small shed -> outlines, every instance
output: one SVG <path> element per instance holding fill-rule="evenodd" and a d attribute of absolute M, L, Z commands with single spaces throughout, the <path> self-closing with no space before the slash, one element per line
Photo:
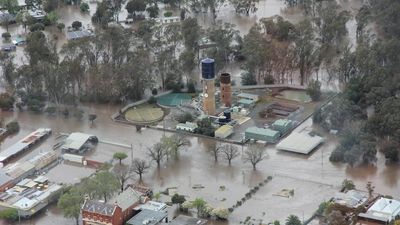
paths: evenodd
<path fill-rule="evenodd" d="M 309 154 L 312 150 L 316 148 L 321 144 L 322 144 L 324 140 L 323 138 L 316 135 L 312 136 L 307 133 L 299 133 L 293 132 L 284 139 L 276 146 L 278 150 L 282 150 L 287 151 L 304 154 Z"/>
<path fill-rule="evenodd" d="M 222 126 L 215 131 L 215 137 L 218 138 L 224 139 L 228 137 L 232 134 L 233 134 L 233 127 L 229 125 L 224 125 Z"/>
<path fill-rule="evenodd" d="M 254 107 L 255 103 L 255 101 L 250 99 L 239 99 L 238 101 L 238 105 L 243 107 L 246 108 L 250 108 Z"/>
<path fill-rule="evenodd" d="M 238 99 L 244 99 L 251 100 L 255 102 L 257 102 L 259 100 L 259 96 L 255 94 L 245 93 L 241 93 L 237 95 Z"/>
<path fill-rule="evenodd" d="M 280 133 L 277 131 L 270 129 L 266 128 L 250 127 L 246 129 L 245 134 L 245 139 L 251 139 L 275 143 L 277 142 L 280 136 Z"/>
<path fill-rule="evenodd" d="M 176 130 L 191 132 L 194 132 L 198 127 L 199 126 L 195 123 L 187 122 L 185 123 L 180 123 L 176 125 Z"/>
<path fill-rule="evenodd" d="M 282 133 L 280 134 L 285 134 L 291 130 L 293 126 L 293 122 L 291 120 L 285 119 L 277 119 L 272 125 L 272 127 L 273 129 L 278 131 Z"/>

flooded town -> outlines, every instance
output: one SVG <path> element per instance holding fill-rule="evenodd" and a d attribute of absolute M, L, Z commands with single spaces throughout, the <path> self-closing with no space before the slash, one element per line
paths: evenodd
<path fill-rule="evenodd" d="M 0 0 L 0 172 L 0 224 L 49 225 L 240 225 L 400 225 L 400 118 L 398 112 L 400 105 L 400 17 L 400 3 L 396 0 L 83 0 Z"/>

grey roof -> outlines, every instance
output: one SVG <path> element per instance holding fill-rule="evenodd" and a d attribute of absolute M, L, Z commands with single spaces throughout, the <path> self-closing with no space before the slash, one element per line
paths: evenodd
<path fill-rule="evenodd" d="M 156 211 L 145 209 L 143 209 L 143 210 L 126 222 L 126 224 L 133 225 L 144 225 L 142 224 L 151 225 L 155 225 L 162 221 L 162 220 L 168 216 L 168 214 L 164 212 Z"/>
<path fill-rule="evenodd" d="M 129 187 L 128 188 L 121 193 L 121 194 L 116 197 L 116 202 L 117 204 L 122 210 L 123 211 L 130 207 L 136 203 L 140 201 L 140 199 L 141 193 L 138 192 L 133 189 L 134 188 Z"/>
<path fill-rule="evenodd" d="M 6 174 L 3 170 L 0 170 L 0 186 L 1 186 L 7 183 L 12 180 L 12 178 Z"/>
<path fill-rule="evenodd" d="M 96 213 L 108 216 L 112 216 L 115 210 L 116 206 L 114 205 L 109 204 L 92 200 L 86 200 L 82 208 L 82 210 L 84 210 L 90 212 Z"/>
<path fill-rule="evenodd" d="M 255 94 L 245 93 L 241 93 L 237 96 L 240 98 L 253 99 L 257 99 L 259 96 Z"/>
<path fill-rule="evenodd" d="M 207 223 L 207 220 L 191 217 L 183 215 L 180 215 L 177 217 L 168 224 L 171 225 L 203 225 Z"/>
<path fill-rule="evenodd" d="M 8 148 L 0 153 L 0 162 L 6 161 L 6 160 L 22 151 L 27 148 L 32 144 L 51 132 L 51 129 L 47 128 L 40 128 L 38 129 L 27 136 L 13 145 Z"/>
<path fill-rule="evenodd" d="M 67 32 L 67 34 L 66 35 L 68 40 L 73 40 L 86 37 L 94 36 L 94 33 L 88 30 L 81 30 L 79 31 L 75 31 Z"/>

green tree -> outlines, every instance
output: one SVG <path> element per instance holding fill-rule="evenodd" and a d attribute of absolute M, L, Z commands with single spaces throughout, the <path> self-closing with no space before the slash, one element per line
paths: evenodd
<path fill-rule="evenodd" d="M 286 220 L 286 221 L 285 225 L 302 225 L 302 223 L 298 217 L 294 215 L 290 215 Z"/>
<path fill-rule="evenodd" d="M 107 199 L 113 195 L 120 187 L 119 183 L 116 177 L 111 173 L 107 171 L 98 171 L 91 180 L 92 184 L 96 187 L 94 190 L 94 195 L 100 198 L 103 198 L 105 203 L 106 201 L 107 203 Z"/>
<path fill-rule="evenodd" d="M 18 213 L 17 209 L 12 208 L 9 208 L 5 209 L 1 211 L 0 212 L 0 219 L 4 219 L 10 221 L 14 221 L 18 219 Z"/>
<path fill-rule="evenodd" d="M 139 12 L 144 12 L 146 9 L 146 5 L 147 5 L 145 0 L 131 0 L 126 4 L 125 8 L 129 14 L 130 15 L 133 17 L 136 17 L 136 13 Z"/>
<path fill-rule="evenodd" d="M 214 137 L 215 128 L 212 125 L 212 120 L 209 118 L 203 118 L 202 120 L 198 121 L 197 122 L 198 127 L 195 132 L 199 134 L 205 135 L 207 136 Z"/>
<path fill-rule="evenodd" d="M 75 30 L 79 30 L 82 26 L 82 23 L 79 21 L 74 21 L 71 26 L 73 26 L 71 27 Z"/>
<path fill-rule="evenodd" d="M 1 110 L 7 111 L 13 109 L 14 105 L 15 99 L 14 97 L 7 93 L 4 93 L 0 94 L 0 106 Z"/>
<path fill-rule="evenodd" d="M 342 183 L 342 189 L 349 191 L 347 190 L 351 190 L 355 189 L 355 185 L 354 184 L 351 180 L 345 179 L 344 179 Z"/>
<path fill-rule="evenodd" d="M 19 123 L 16 121 L 12 121 L 8 123 L 7 123 L 6 127 L 8 135 L 9 134 L 14 134 L 19 132 L 20 128 Z"/>
<path fill-rule="evenodd" d="M 317 80 L 311 80 L 308 85 L 306 92 L 311 98 L 314 101 L 318 101 L 320 99 L 321 93 L 321 83 Z"/>
<path fill-rule="evenodd" d="M 81 191 L 76 187 L 72 187 L 69 191 L 63 194 L 58 201 L 57 205 L 58 209 L 59 207 L 63 213 L 65 217 L 70 218 L 74 218 L 76 222 L 76 225 L 79 225 L 79 217 L 81 209 L 81 206 L 83 202 L 83 195 Z"/>
<path fill-rule="evenodd" d="M 196 18 L 189 18 L 182 21 L 182 34 L 184 42 L 185 48 L 186 46 L 186 51 L 191 52 L 195 50 L 197 50 L 197 45 L 199 38 L 201 29 L 198 23 Z"/>
<path fill-rule="evenodd" d="M 19 7 L 18 6 L 18 1 L 16 0 L 0 0 L 0 8 L 7 10 L 7 12 L 10 14 L 2 18 L 5 18 L 4 23 L 6 26 L 6 30 L 8 33 L 9 24 L 12 20 L 14 16 L 12 15 L 16 15 L 17 12 Z"/>
<path fill-rule="evenodd" d="M 83 13 L 89 12 L 90 7 L 89 7 L 88 3 L 84 2 L 83 2 L 80 4 L 80 8 L 81 12 L 85 12 Z"/>
<path fill-rule="evenodd" d="M 174 204 L 178 204 L 179 206 L 180 207 L 182 203 L 183 203 L 187 200 L 186 199 L 184 195 L 180 195 L 176 193 L 171 197 L 171 202 Z"/>
<path fill-rule="evenodd" d="M 207 203 L 204 199 L 200 198 L 196 198 L 193 202 L 192 200 L 192 206 L 197 209 L 197 216 L 199 217 L 203 215 L 205 208 L 207 204 Z"/>
<path fill-rule="evenodd" d="M 94 120 L 96 120 L 97 116 L 96 114 L 89 114 L 88 118 L 91 123 L 93 124 Z"/>
<path fill-rule="evenodd" d="M 126 153 L 122 152 L 117 152 L 113 154 L 113 159 L 115 159 L 119 160 L 119 164 L 121 165 L 122 164 L 122 160 L 127 158 L 128 156 Z"/>
<path fill-rule="evenodd" d="M 257 10 L 257 5 L 259 2 L 259 0 L 229 0 L 235 9 L 236 14 L 237 13 L 249 15 L 251 11 L 251 13 L 255 13 Z"/>

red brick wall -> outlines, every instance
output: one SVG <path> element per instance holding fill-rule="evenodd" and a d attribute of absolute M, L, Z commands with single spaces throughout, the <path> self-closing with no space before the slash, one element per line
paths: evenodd
<path fill-rule="evenodd" d="M 105 223 L 110 223 L 113 225 L 123 225 L 123 220 L 121 208 L 117 207 L 115 210 L 113 215 L 112 216 L 108 216 L 96 213 L 90 212 L 83 210 L 82 213 L 83 225 L 88 225 L 85 221 L 84 219 L 93 220 L 102 223 L 107 224 Z"/>

